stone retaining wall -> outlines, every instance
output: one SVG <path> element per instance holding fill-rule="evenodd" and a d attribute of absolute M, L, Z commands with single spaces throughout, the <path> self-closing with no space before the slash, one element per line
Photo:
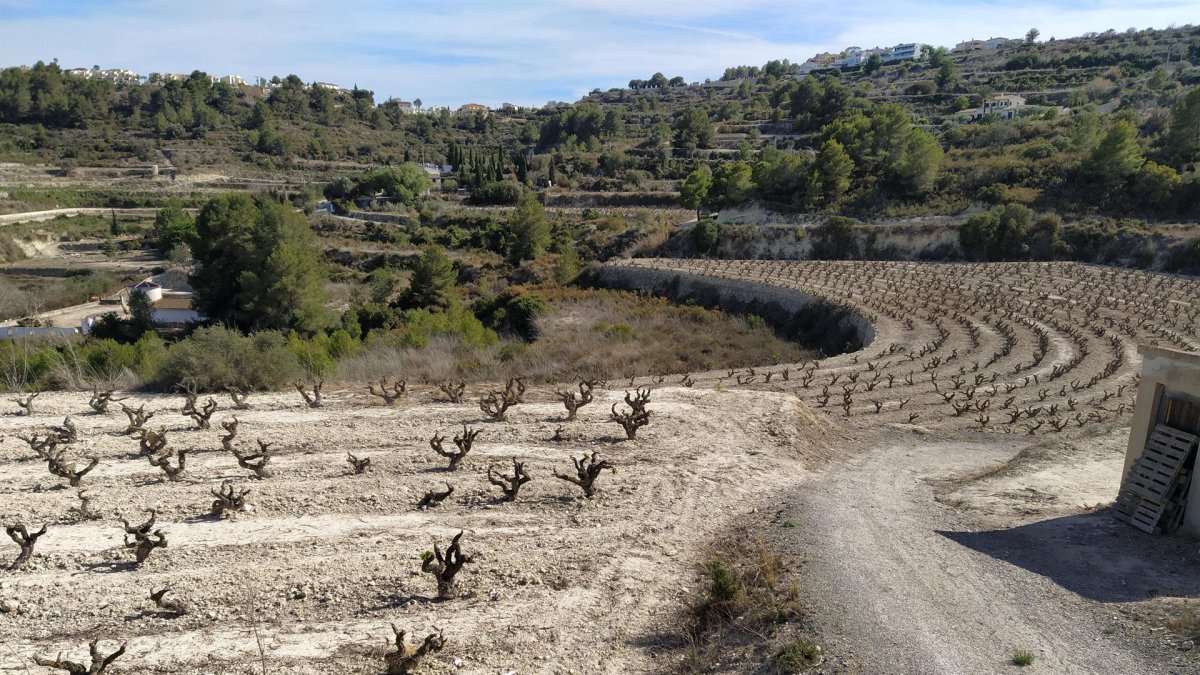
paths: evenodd
<path fill-rule="evenodd" d="M 776 327 L 788 332 L 798 333 L 806 346 L 821 348 L 829 355 L 862 349 L 874 342 L 875 328 L 869 321 L 855 310 L 798 290 L 761 283 L 610 263 L 600 268 L 597 274 L 597 282 L 602 286 L 624 290 L 643 291 L 681 303 L 690 301 L 705 307 L 717 307 L 729 313 L 758 315 Z"/>

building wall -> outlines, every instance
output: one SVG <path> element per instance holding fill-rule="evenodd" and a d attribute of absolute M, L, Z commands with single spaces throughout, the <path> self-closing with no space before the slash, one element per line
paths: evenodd
<path fill-rule="evenodd" d="M 79 329 L 62 327 L 33 327 L 7 326 L 5 327 L 0 327 L 0 339 L 11 339 L 29 337 L 57 337 L 75 335 L 80 333 Z"/>
<path fill-rule="evenodd" d="M 1167 389 L 1200 398 L 1200 353 L 1188 352 L 1143 345 L 1138 348 L 1143 360 L 1141 377 L 1122 476 L 1126 474 L 1133 463 L 1140 456 L 1151 431 L 1152 423 L 1158 416 L 1158 401 L 1163 390 Z M 1200 536 L 1200 480 L 1198 475 L 1191 484 L 1188 503 L 1182 530 Z"/>

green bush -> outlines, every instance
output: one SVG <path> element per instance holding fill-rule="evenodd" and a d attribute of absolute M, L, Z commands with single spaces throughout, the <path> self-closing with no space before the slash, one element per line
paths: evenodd
<path fill-rule="evenodd" d="M 498 352 L 496 357 L 499 362 L 503 363 L 507 363 L 524 356 L 528 351 L 528 347 L 525 343 L 519 342 L 510 342 L 503 345 Z"/>
<path fill-rule="evenodd" d="M 494 299 L 477 301 L 474 309 L 477 316 L 490 327 L 499 332 L 512 333 L 527 341 L 533 340 L 536 336 L 536 322 L 537 318 L 550 312 L 551 308 L 548 302 L 540 296 L 532 294 L 507 291 Z"/>
<path fill-rule="evenodd" d="M 460 307 L 454 307 L 444 312 L 437 312 L 426 309 L 408 310 L 400 313 L 400 332 L 397 346 L 419 348 L 425 348 L 434 336 L 449 336 L 458 338 L 464 347 L 490 347 L 498 342 L 497 334 L 485 326 L 474 314 Z"/>
<path fill-rule="evenodd" d="M 712 255 L 716 254 L 721 238 L 721 225 L 713 219 L 702 219 L 694 226 L 691 232 L 691 243 L 695 252 L 704 255 Z"/>
<path fill-rule="evenodd" d="M 478 205 L 514 205 L 519 202 L 523 192 L 521 186 L 511 181 L 494 181 L 478 188 L 471 194 L 471 202 Z"/>
<path fill-rule="evenodd" d="M 787 673 L 801 672 L 821 661 L 822 651 L 820 646 L 810 640 L 802 638 L 780 645 L 775 654 L 775 664 L 778 670 Z"/>
<path fill-rule="evenodd" d="M 707 568 L 710 584 L 708 603 L 712 606 L 720 606 L 729 604 L 736 598 L 741 590 L 741 585 L 737 575 L 719 560 L 713 560 L 708 563 Z"/>
<path fill-rule="evenodd" d="M 1035 657 L 1030 651 L 1019 650 L 1013 653 L 1012 661 L 1013 665 L 1020 667 L 1025 667 L 1033 664 Z"/>
<path fill-rule="evenodd" d="M 218 391 L 228 387 L 262 390 L 277 389 L 295 380 L 301 374 L 301 364 L 295 353 L 289 349 L 288 342 L 282 333 L 275 331 L 266 331 L 247 336 L 228 328 L 215 326 L 200 329 L 188 338 L 177 343 L 169 348 L 154 383 L 160 388 L 165 389 L 184 384 L 192 386 L 201 391 Z"/>

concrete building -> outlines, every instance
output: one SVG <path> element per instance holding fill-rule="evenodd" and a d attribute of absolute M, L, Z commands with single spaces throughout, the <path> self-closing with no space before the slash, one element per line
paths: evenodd
<path fill-rule="evenodd" d="M 1194 535 L 1200 535 L 1200 480 L 1195 480 L 1197 439 L 1200 434 L 1200 353 L 1143 345 L 1139 349 L 1143 362 L 1123 472 L 1124 478 L 1116 509 L 1117 516 L 1142 530 L 1171 532 L 1173 525 L 1178 524 L 1179 530 Z"/>
<path fill-rule="evenodd" d="M 462 104 L 458 110 L 459 113 L 475 113 L 486 114 L 490 112 L 490 109 L 485 105 L 473 103 Z"/>
<path fill-rule="evenodd" d="M 883 57 L 885 62 L 892 62 L 906 60 L 919 60 L 924 57 L 924 46 L 917 43 L 901 43 L 892 48 L 889 54 Z"/>

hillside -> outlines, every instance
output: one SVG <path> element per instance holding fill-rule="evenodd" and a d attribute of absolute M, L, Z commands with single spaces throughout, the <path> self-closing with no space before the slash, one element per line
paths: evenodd
<path fill-rule="evenodd" d="M 1055 212 L 1191 220 L 1197 216 L 1196 158 L 1200 95 L 1186 96 L 1200 81 L 1200 30 L 1191 26 L 1009 44 L 991 52 L 932 51 L 920 60 L 815 71 L 801 80 L 788 60 L 728 69 L 724 79 L 690 85 L 664 78 L 630 82 L 641 87 L 597 91 L 574 104 L 551 103 L 539 110 L 408 112 L 394 101 L 376 102 L 370 90 L 331 90 L 288 76 L 269 89 L 220 83 L 199 72 L 181 80 L 128 85 L 68 76 L 54 64 L 0 70 L 0 163 L 0 185 L 59 189 L 59 193 L 11 190 L 6 201 L 28 206 L 142 206 L 161 190 L 277 189 L 293 195 L 309 184 L 409 161 L 456 164 L 444 190 L 451 201 L 495 178 L 511 178 L 535 188 L 554 187 L 544 201 L 566 205 L 663 206 L 675 203 L 678 184 L 702 164 L 718 171 L 717 192 L 696 205 L 711 210 L 756 200 L 779 210 L 872 217 L 960 213 L 974 205 L 1017 203 Z M 1001 92 L 1020 94 L 1026 103 L 1011 120 L 991 115 L 973 123 L 962 112 Z M 63 187 L 101 189 L 94 195 L 60 194 Z"/>

